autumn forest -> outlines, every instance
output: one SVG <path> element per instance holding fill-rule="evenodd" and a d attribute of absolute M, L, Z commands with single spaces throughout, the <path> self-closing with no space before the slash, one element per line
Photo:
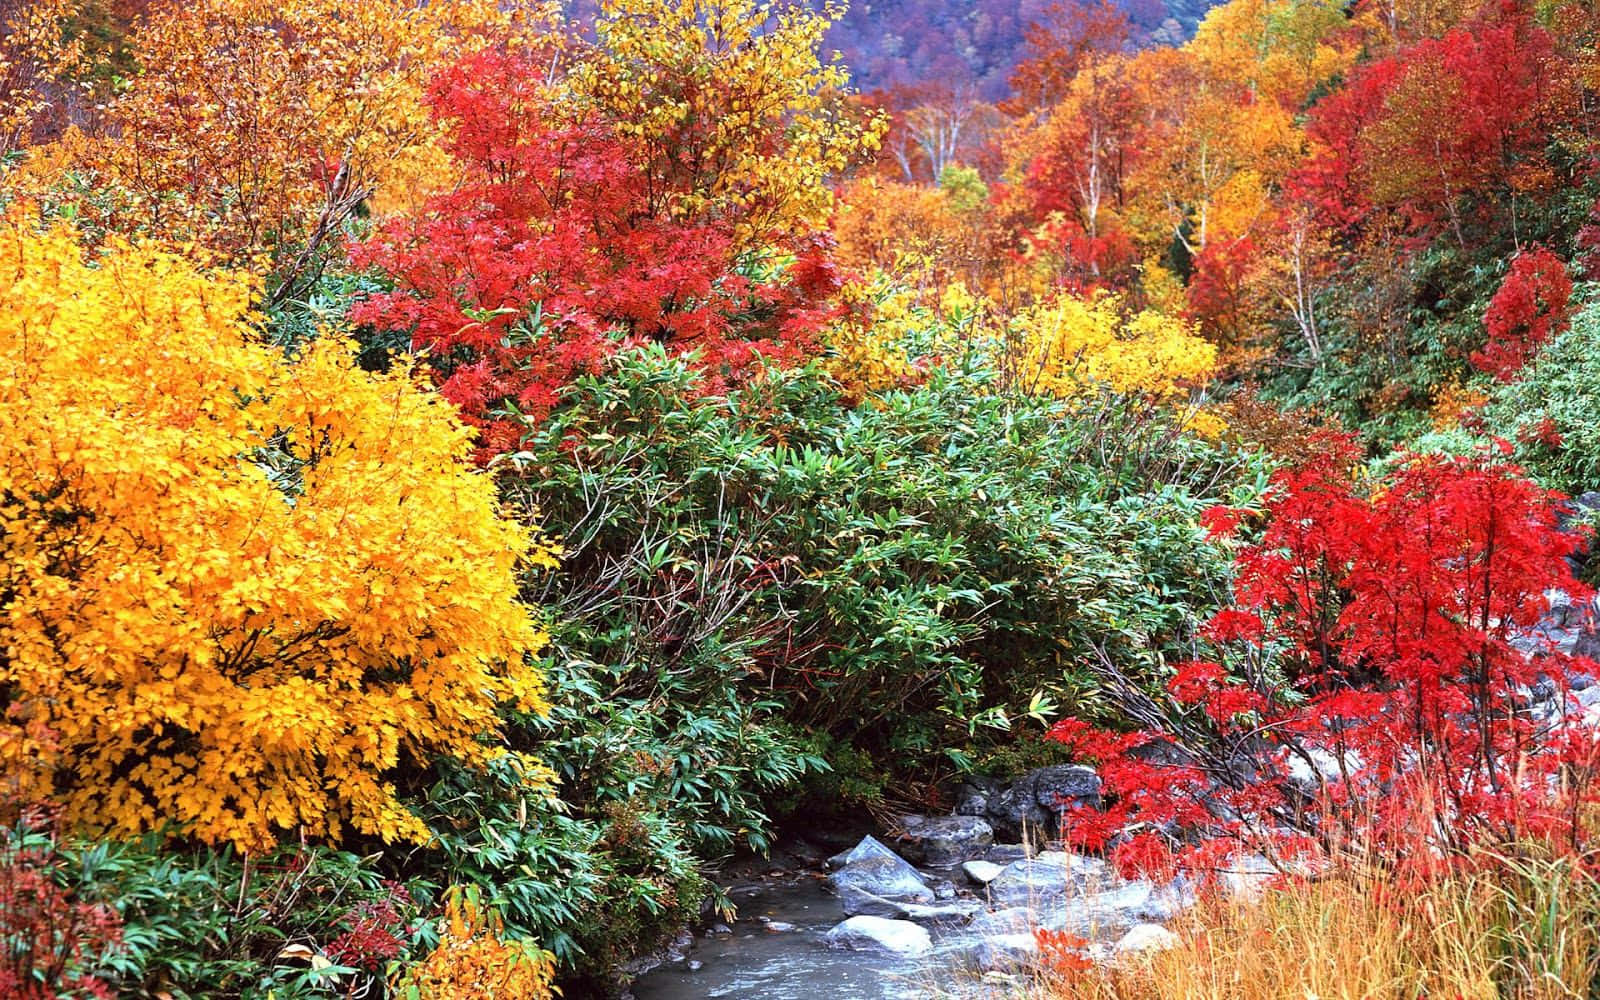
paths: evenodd
<path fill-rule="evenodd" d="M 1600 13 L 1589 0 L 1293 0 L 880 3 L 791 0 L 0 0 L 0 996 L 440 1000 L 722 996 L 776 1000 L 791 993 L 652 986 L 646 971 L 756 961 L 755 936 L 800 955 L 919 956 L 913 994 L 812 988 L 814 996 L 1163 1000 L 1546 1000 L 1600 996 L 1600 568 L 1588 553 L 1600 509 Z M 827 882 L 838 926 L 821 937 L 757 900 Z M 911 880 L 903 895 L 850 880 L 873 866 Z M 1059 898 L 1004 890 L 1020 874 L 1062 881 Z"/>

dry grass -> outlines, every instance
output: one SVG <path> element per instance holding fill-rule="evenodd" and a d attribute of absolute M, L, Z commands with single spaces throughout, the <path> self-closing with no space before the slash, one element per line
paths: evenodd
<path fill-rule="evenodd" d="M 1481 856 L 1471 870 L 1405 891 L 1370 868 L 1357 867 L 1338 875 L 1269 892 L 1256 903 L 1207 901 L 1172 926 L 1182 944 L 1166 952 L 1084 972 L 1057 971 L 1045 975 L 1028 995 L 1041 1000 L 1367 1000 L 1561 1000 L 1600 997 L 1600 881 L 1579 863 L 1557 858 Z"/>

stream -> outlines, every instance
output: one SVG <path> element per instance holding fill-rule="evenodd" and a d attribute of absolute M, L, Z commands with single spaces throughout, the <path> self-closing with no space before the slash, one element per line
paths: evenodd
<path fill-rule="evenodd" d="M 666 963 L 635 981 L 631 989 L 637 1000 L 917 1000 L 936 997 L 980 998 L 1000 995 L 982 986 L 970 972 L 958 971 L 958 953 L 977 939 L 958 928 L 934 929 L 934 954 L 909 959 L 880 953 L 831 950 L 822 943 L 822 935 L 846 917 L 838 899 L 825 891 L 826 880 L 820 871 L 778 874 L 736 883 L 728 891 L 738 908 L 738 920 L 729 924 L 732 934 L 698 934 L 682 960 Z M 774 930 L 788 924 L 794 929 Z"/>

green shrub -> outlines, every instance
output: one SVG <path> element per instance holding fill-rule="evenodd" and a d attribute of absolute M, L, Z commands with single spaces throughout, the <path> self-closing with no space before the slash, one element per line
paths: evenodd
<path fill-rule="evenodd" d="M 51 851 L 55 879 L 78 900 L 106 904 L 121 917 L 121 944 L 104 955 L 98 974 L 114 985 L 117 997 L 207 1000 L 290 1000 L 337 995 L 362 981 L 381 981 L 390 961 L 402 960 L 411 952 L 423 909 L 406 888 L 385 880 L 371 857 L 307 846 L 247 860 L 229 849 L 183 850 L 151 836 L 136 842 L 61 840 L 41 829 L 20 829 L 12 834 L 28 849 Z"/>
<path fill-rule="evenodd" d="M 581 380 L 502 468 L 511 502 L 533 511 L 567 549 L 561 572 L 532 581 L 534 600 L 554 614 L 555 729 L 541 740 L 579 800 L 642 800 L 679 819 L 702 847 L 728 845 L 736 835 L 759 848 L 768 819 L 761 800 L 822 765 L 798 749 L 796 726 L 922 766 L 990 729 L 1001 730 L 1046 687 L 1071 697 L 1084 659 L 1105 654 L 1142 676 L 1158 676 L 1165 655 L 1181 649 L 1198 609 L 1214 605 L 1225 584 L 1222 560 L 1202 542 L 1197 513 L 1226 494 L 1258 490 L 1262 472 L 1252 461 L 1182 436 L 1158 411 L 1119 398 L 1077 404 L 1002 395 L 983 370 L 934 371 L 926 385 L 847 407 L 831 383 L 814 369 L 774 373 L 724 398 L 704 396 L 686 363 L 643 349 L 620 356 L 603 376 Z"/>
<path fill-rule="evenodd" d="M 1482 415 L 1484 433 L 1505 439 L 1514 445 L 1516 460 L 1545 485 L 1572 494 L 1600 488 L 1600 303 L 1590 303 L 1574 314 L 1569 329 L 1552 340 L 1522 372 L 1518 380 L 1496 387 Z"/>

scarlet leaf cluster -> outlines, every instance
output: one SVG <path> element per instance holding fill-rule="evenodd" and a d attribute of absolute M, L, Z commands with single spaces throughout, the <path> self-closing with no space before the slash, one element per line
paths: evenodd
<path fill-rule="evenodd" d="M 1474 366 L 1503 381 L 1512 377 L 1541 345 L 1565 329 L 1573 285 L 1565 264 L 1546 248 L 1540 247 L 1519 254 L 1513 259 L 1510 270 L 1489 304 L 1483 319 L 1489 338 L 1483 349 L 1472 356 Z"/>
<path fill-rule="evenodd" d="M 1379 212 L 1396 212 L 1413 234 L 1424 240 L 1447 230 L 1465 244 L 1465 197 L 1501 191 L 1508 201 L 1542 176 L 1542 155 L 1550 130 L 1549 114 L 1563 83 L 1552 37 L 1523 6 L 1506 3 L 1477 22 L 1419 42 L 1359 67 L 1344 86 L 1314 107 L 1308 131 L 1315 151 L 1293 182 L 1332 225 L 1352 226 Z"/>
<path fill-rule="evenodd" d="M 1160 729 L 1115 735 L 1070 719 L 1054 727 L 1052 737 L 1100 764 L 1112 806 L 1104 813 L 1079 812 L 1068 834 L 1087 847 L 1105 847 L 1122 830 L 1146 834 L 1117 842 L 1112 856 L 1130 868 L 1212 869 L 1242 842 L 1267 842 L 1290 854 L 1315 840 L 1332 847 L 1359 825 L 1368 845 L 1399 864 L 1526 835 L 1572 837 L 1575 799 L 1594 794 L 1580 779 L 1594 765 L 1595 740 L 1527 712 L 1527 692 L 1540 682 L 1560 684 L 1579 664 L 1552 648 L 1533 658 L 1516 643 L 1547 606 L 1546 590 L 1559 586 L 1581 601 L 1589 592 L 1573 578 L 1567 559 L 1583 541 L 1556 526 L 1556 498 L 1487 456 L 1470 459 L 1419 458 L 1372 493 L 1364 493 L 1331 461 L 1279 474 L 1260 538 L 1237 553 L 1236 607 L 1219 613 L 1203 631 L 1216 656 L 1179 665 L 1169 685 L 1171 721 Z M 1415 842 L 1407 819 L 1420 796 L 1436 804 L 1441 828 Z M 1232 533 L 1241 514 L 1218 508 L 1206 518 L 1215 533 Z M 1267 645 L 1288 647 L 1281 665 L 1268 667 Z M 1321 770 L 1323 788 L 1307 788 L 1307 775 Z"/>
<path fill-rule="evenodd" d="M 650 340 L 695 355 L 711 384 L 739 377 L 760 361 L 804 357 L 842 282 L 816 215 L 824 174 L 873 137 L 869 127 L 831 119 L 816 90 L 835 83 L 811 50 L 823 21 L 790 13 L 763 35 L 772 11 L 740 0 L 726 0 L 714 18 L 659 4 L 607 4 L 598 29 L 600 40 L 565 80 L 547 80 L 545 61 L 521 51 L 483 51 L 440 73 L 428 93 L 460 183 L 411 216 L 396 218 L 350 252 L 353 262 L 388 274 L 395 289 L 358 305 L 351 317 L 379 328 L 407 331 L 442 376 L 442 390 L 481 431 L 484 455 L 506 450 L 521 430 L 509 412 L 538 418 L 555 403 L 560 388 L 629 341 Z M 657 24 L 661 36 L 639 34 L 644 23 Z M 810 164 L 805 170 L 783 166 L 787 158 Z"/>

